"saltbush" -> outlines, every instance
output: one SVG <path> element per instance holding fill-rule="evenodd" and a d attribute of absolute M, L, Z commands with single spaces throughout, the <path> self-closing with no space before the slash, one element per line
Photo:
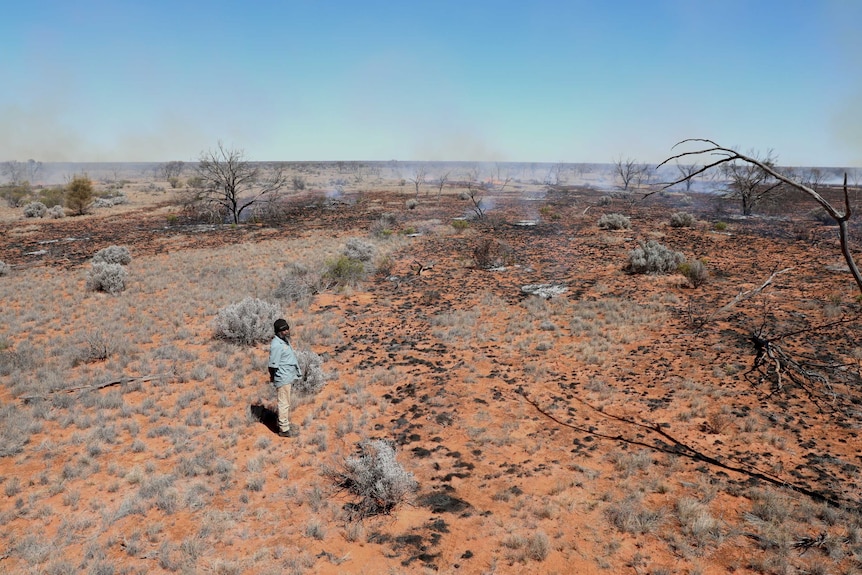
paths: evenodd
<path fill-rule="evenodd" d="M 670 220 L 670 226 L 674 228 L 693 227 L 696 221 L 695 218 L 692 214 L 685 212 L 678 212 L 671 215 Z"/>
<path fill-rule="evenodd" d="M 407 208 L 407 209 L 411 210 L 415 209 L 418 205 L 419 201 L 414 198 L 412 198 L 407 200 L 405 204 Z"/>
<path fill-rule="evenodd" d="M 598 221 L 598 226 L 600 229 L 615 230 L 629 229 L 631 225 L 630 219 L 622 214 L 616 213 L 602 215 Z"/>
<path fill-rule="evenodd" d="M 236 343 L 247 345 L 271 340 L 274 335 L 273 324 L 282 314 L 280 309 L 277 305 L 255 298 L 247 297 L 241 301 L 224 307 L 218 312 L 215 322 L 215 336 Z"/>
<path fill-rule="evenodd" d="M 360 444 L 360 455 L 346 459 L 339 470 L 327 470 L 327 474 L 340 486 L 357 496 L 359 500 L 352 508 L 354 517 L 361 518 L 389 512 L 419 487 L 412 473 L 407 472 L 396 459 L 394 447 L 389 443 L 380 439 L 364 441 Z"/>
<path fill-rule="evenodd" d="M 125 289 L 128 272 L 120 263 L 111 263 L 100 261 L 94 261 L 91 268 L 87 276 L 87 289 L 94 291 L 101 291 L 113 294 L 117 294 Z"/>
<path fill-rule="evenodd" d="M 306 305 L 311 301 L 312 297 L 320 291 L 321 287 L 321 278 L 320 273 L 303 264 L 296 262 L 292 262 L 286 265 L 285 271 L 274 293 L 274 297 L 299 304 Z"/>
<path fill-rule="evenodd" d="M 130 263 L 132 258 L 127 247 L 123 246 L 112 245 L 98 251 L 92 258 L 92 262 L 116 263 L 117 264 L 126 265 Z"/>
<path fill-rule="evenodd" d="M 303 377 L 298 381 L 294 382 L 293 389 L 301 394 L 310 395 L 319 393 L 323 389 L 325 382 L 325 377 L 322 367 L 322 358 L 316 353 L 310 350 L 296 350 L 296 355 Z"/>
<path fill-rule="evenodd" d="M 612 197 L 608 195 L 604 195 L 599 198 L 597 202 L 599 206 L 607 206 L 611 204 L 612 202 Z"/>
<path fill-rule="evenodd" d="M 375 245 L 358 238 L 351 238 L 346 243 L 343 253 L 346 257 L 363 262 L 369 262 L 377 255 L 377 249 Z"/>
<path fill-rule="evenodd" d="M 682 253 L 671 250 L 665 246 L 653 240 L 649 241 L 632 250 L 629 254 L 628 272 L 635 274 L 664 274 L 674 272 L 685 259 Z"/>
<path fill-rule="evenodd" d="M 24 216 L 27 218 L 40 218 L 44 217 L 47 211 L 46 205 L 41 202 L 37 201 L 33 201 L 26 204 L 23 210 Z"/>
<path fill-rule="evenodd" d="M 55 205 L 47 209 L 46 216 L 52 219 L 64 218 L 66 215 L 65 211 L 62 205 Z"/>

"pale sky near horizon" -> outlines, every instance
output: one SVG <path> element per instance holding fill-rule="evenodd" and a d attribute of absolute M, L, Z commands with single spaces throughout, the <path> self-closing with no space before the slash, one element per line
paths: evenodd
<path fill-rule="evenodd" d="M 653 163 L 666 158 L 677 141 L 698 136 L 746 151 L 773 149 L 783 165 L 862 166 L 862 0 L 764 0 L 450 1 L 212 1 L 34 0 L 4 6 L 0 23 L 0 160 L 83 161 L 191 161 L 221 140 L 255 160 L 438 160 L 556 162 L 611 162 L 622 156 Z"/>

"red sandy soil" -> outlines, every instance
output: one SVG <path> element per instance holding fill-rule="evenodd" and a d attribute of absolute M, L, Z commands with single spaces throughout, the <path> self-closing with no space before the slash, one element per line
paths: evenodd
<path fill-rule="evenodd" d="M 556 189 L 529 205 L 513 194 L 498 198 L 494 211 L 465 230 L 420 234 L 394 254 L 390 276 L 375 275 L 354 290 L 319 293 L 308 312 L 337 315 L 344 344 L 315 349 L 339 375 L 320 396 L 304 399 L 294 412 L 299 422 L 311 413 L 331 431 L 325 451 L 308 441 L 315 429 L 303 429 L 303 442 L 278 438 L 267 424 L 245 417 L 250 405 L 206 406 L 217 422 L 242 419 L 237 444 L 225 449 L 212 431 L 193 430 L 192 442 L 236 463 L 229 485 L 201 476 L 214 490 L 204 509 L 153 507 L 104 525 L 95 510 L 80 535 L 67 535 L 60 551 L 43 562 L 25 557 L 19 542 L 30 532 L 55 541 L 70 508 L 38 481 L 41 473 L 53 479 L 84 447 L 72 444 L 44 459 L 36 448 L 49 440 L 63 445 L 68 431 L 48 420 L 18 454 L 0 459 L 5 486 L 18 477 L 23 489 L 0 504 L 4 519 L 0 571 L 36 573 L 61 556 L 82 572 L 110 563 L 116 572 L 495 573 L 858 573 L 860 548 L 860 348 L 858 320 L 806 331 L 859 313 L 858 293 L 838 251 L 836 229 L 806 219 L 804 215 L 737 219 L 715 213 L 708 198 L 686 208 L 700 219 L 695 228 L 670 228 L 674 197 L 598 206 L 599 192 Z M 181 219 L 168 226 L 163 206 L 52 221 L 7 220 L 0 241 L 0 260 L 33 277 L 82 267 L 95 251 L 109 245 L 128 245 L 136 259 L 239 243 L 324 236 L 362 237 L 383 211 L 396 212 L 402 229 L 414 221 L 439 220 L 445 227 L 466 209 L 456 198 L 422 201 L 416 210 L 405 210 L 403 195 L 368 193 L 358 202 L 327 208 L 295 202 L 278 221 L 196 230 Z M 356 538 L 342 510 L 352 496 L 327 482 L 321 471 L 336 450 L 349 455 L 364 436 L 395 441 L 400 462 L 418 481 L 418 493 L 387 515 L 365 519 Z M 86 479 L 68 478 L 63 493 L 79 493 L 78 516 L 99 498 L 115 506 L 137 488 L 107 476 L 108 460 L 129 468 L 154 463 L 155 473 L 172 473 L 178 457 L 157 458 L 170 442 L 147 431 L 159 423 L 135 414 L 146 449 L 134 454 L 123 443 L 107 446 L 102 469 Z M 694 289 L 679 275 L 630 275 L 624 269 L 628 252 L 649 238 L 707 263 L 710 280 Z M 770 363 L 752 371 L 756 351 L 750 336 L 761 330 L 764 337 L 800 331 L 776 342 L 790 357 L 816 366 L 840 362 L 842 369 L 819 369 L 829 382 L 796 377 L 786 364 L 780 386 Z M 365 410 L 336 402 L 360 382 L 373 398 L 386 398 L 387 408 L 369 410 L 363 427 L 336 438 L 332 433 L 350 410 L 357 421 Z M 201 530 L 206 512 L 221 511 L 231 518 L 230 537 L 204 541 L 201 554 L 183 553 L 179 546 Z M 703 503 L 718 535 L 698 539 L 677 510 L 686 498 Z M 442 336 L 435 318 L 478 310 L 471 337 Z M 271 440 L 262 490 L 248 491 L 246 463 L 258 453 L 261 437 Z M 484 240 L 505 255 L 505 270 L 479 269 L 473 252 Z M 560 283 L 569 291 L 544 303 L 525 296 L 522 285 Z M 572 328 L 572 314 L 589 307 L 602 334 L 592 336 Z M 630 215 L 631 230 L 603 231 L 595 225 L 602 213 Z M 616 518 L 629 507 L 642 512 L 643 528 L 622 529 Z M 122 391 L 126 404 L 141 404 L 150 394 L 150 381 Z M 757 494 L 768 493 L 782 505 L 768 527 Z M 129 534 L 155 524 L 162 526 L 128 551 Z M 772 273 L 784 269 L 762 292 L 728 307 L 739 294 L 759 288 Z M 260 405 L 274 410 L 274 398 L 260 373 Z M 2 404 L 25 405 L 2 378 Z M 29 493 L 56 513 L 24 511 Z M 309 537 L 306 526 L 317 517 L 326 529 L 324 538 Z M 206 332 L 212 315 L 190 320 L 189 331 Z M 172 381 L 175 395 L 195 389 L 197 382 Z M 304 495 L 317 488 L 323 493 L 323 512 Z M 542 533 L 548 549 L 532 551 L 528 540 Z M 370 381 L 370 373 L 393 371 L 393 381 Z M 726 232 L 712 229 L 719 218 L 731 222 Z M 86 555 L 95 541 L 104 557 Z M 209 362 L 211 352 L 200 346 L 200 361 Z M 581 344 L 605 345 L 589 352 Z M 535 217 L 535 226 L 515 225 Z"/>

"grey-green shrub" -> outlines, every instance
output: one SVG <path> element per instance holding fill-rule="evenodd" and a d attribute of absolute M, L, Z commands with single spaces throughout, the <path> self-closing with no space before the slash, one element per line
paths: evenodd
<path fill-rule="evenodd" d="M 649 241 L 632 250 L 629 254 L 628 272 L 635 274 L 663 274 L 675 272 L 681 263 L 685 262 L 685 257 L 682 253 L 671 250 L 665 246 L 653 240 Z"/>
<path fill-rule="evenodd" d="M 597 202 L 599 206 L 607 206 L 611 204 L 612 202 L 612 197 L 608 195 L 604 195 L 599 198 Z"/>
<path fill-rule="evenodd" d="M 121 264 L 115 263 L 110 263 L 98 261 L 93 263 L 91 268 L 87 276 L 87 289 L 94 291 L 101 291 L 113 294 L 117 294 L 125 289 L 128 272 Z"/>
<path fill-rule="evenodd" d="M 670 226 L 675 228 L 690 227 L 694 226 L 695 222 L 696 222 L 695 218 L 692 214 L 685 212 L 678 212 L 671 215 L 670 220 Z"/>
<path fill-rule="evenodd" d="M 55 205 L 47 209 L 46 216 L 52 219 L 64 218 L 66 215 L 65 211 L 62 205 Z"/>
<path fill-rule="evenodd" d="M 323 388 L 325 384 L 325 377 L 322 368 L 322 359 L 318 354 L 310 350 L 300 349 L 295 352 L 303 377 L 298 381 L 293 384 L 293 389 L 301 394 L 310 395 L 319 393 Z"/>
<path fill-rule="evenodd" d="M 274 292 L 274 297 L 303 305 L 308 305 L 314 295 L 320 291 L 321 287 L 321 274 L 305 265 L 297 262 L 290 262 L 285 268 L 284 274 L 281 278 L 279 284 Z"/>
<path fill-rule="evenodd" d="M 388 512 L 417 489 L 418 485 L 412 473 L 407 472 L 396 459 L 394 447 L 389 443 L 380 439 L 363 441 L 359 446 L 361 455 L 345 459 L 340 469 L 325 471 L 338 485 L 348 490 L 360 499 L 353 507 L 355 515 L 361 518 Z"/>
<path fill-rule="evenodd" d="M 269 341 L 274 335 L 273 328 L 274 321 L 282 316 L 280 308 L 276 305 L 260 299 L 247 297 L 241 301 L 222 308 L 218 313 L 215 322 L 215 335 L 220 338 L 246 345 L 250 345 L 259 342 Z"/>
<path fill-rule="evenodd" d="M 40 218 L 44 217 L 47 211 L 47 207 L 44 203 L 37 201 L 27 203 L 24 207 L 23 211 L 25 218 Z"/>
<path fill-rule="evenodd" d="M 351 238 L 346 243 L 343 254 L 349 258 L 364 262 L 369 262 L 377 255 L 377 249 L 374 244 L 358 238 Z"/>
<path fill-rule="evenodd" d="M 630 219 L 622 214 L 613 213 L 611 214 L 606 214 L 600 217 L 598 221 L 598 227 L 601 229 L 614 230 L 629 229 L 631 225 Z"/>
<path fill-rule="evenodd" d="M 132 259 L 128 247 L 112 245 L 98 251 L 93 257 L 91 261 L 94 263 L 100 262 L 126 265 L 130 263 Z"/>
<path fill-rule="evenodd" d="M 2 261 L 0 261 L 0 277 L 8 275 L 11 271 L 11 266 Z"/>
<path fill-rule="evenodd" d="M 419 203 L 417 199 L 411 198 L 406 201 L 405 205 L 406 205 L 407 209 L 411 210 L 415 209 L 418 205 Z"/>

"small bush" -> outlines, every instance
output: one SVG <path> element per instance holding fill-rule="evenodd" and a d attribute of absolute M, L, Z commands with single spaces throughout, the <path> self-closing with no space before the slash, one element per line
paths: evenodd
<path fill-rule="evenodd" d="M 671 215 L 670 222 L 670 226 L 674 228 L 693 227 L 696 221 L 695 218 L 692 214 L 685 212 L 678 212 Z"/>
<path fill-rule="evenodd" d="M 62 205 L 55 205 L 47 209 L 46 216 L 52 219 L 64 218 L 66 215 L 65 211 Z"/>
<path fill-rule="evenodd" d="M 387 513 L 410 494 L 416 490 L 418 486 L 413 474 L 408 472 L 397 462 L 394 447 L 384 440 L 371 440 L 360 443 L 360 456 L 347 458 L 338 470 L 328 469 L 324 472 L 341 487 L 347 489 L 360 499 L 353 507 L 354 516 L 360 518 Z"/>
<path fill-rule="evenodd" d="M 489 269 L 511 264 L 514 260 L 514 253 L 511 247 L 506 243 L 490 238 L 485 238 L 480 241 L 478 245 L 474 248 L 473 256 L 477 266 L 483 269 Z"/>
<path fill-rule="evenodd" d="M 14 208 L 18 207 L 24 204 L 31 196 L 32 191 L 29 182 L 25 181 L 14 185 L 14 183 L 0 186 L 0 196 L 6 200 L 8 206 Z"/>
<path fill-rule="evenodd" d="M 40 218 L 44 217 L 47 211 L 47 207 L 41 202 L 37 201 L 33 201 L 26 204 L 23 211 L 25 218 Z"/>
<path fill-rule="evenodd" d="M 456 219 L 451 222 L 453 228 L 460 231 L 469 228 L 470 224 L 466 219 Z"/>
<path fill-rule="evenodd" d="M 112 245 L 98 251 L 93 257 L 91 261 L 94 263 L 100 262 L 126 265 L 130 263 L 132 259 L 128 247 Z"/>
<path fill-rule="evenodd" d="M 292 184 L 294 191 L 302 191 L 306 189 L 307 183 L 304 177 L 299 175 L 292 176 Z"/>
<path fill-rule="evenodd" d="M 92 205 L 94 196 L 93 185 L 90 179 L 86 176 L 75 176 L 67 187 L 66 194 L 66 205 L 74 215 L 82 215 L 87 213 Z"/>
<path fill-rule="evenodd" d="M 8 275 L 11 271 L 11 266 L 2 261 L 0 261 L 0 277 Z"/>
<path fill-rule="evenodd" d="M 336 259 L 328 261 L 326 265 L 327 269 L 324 275 L 324 277 L 339 286 L 354 286 L 365 278 L 365 265 L 360 261 L 343 255 Z"/>
<path fill-rule="evenodd" d="M 325 377 L 322 367 L 322 358 L 316 353 L 310 350 L 296 350 L 296 355 L 303 377 L 298 381 L 293 384 L 293 389 L 298 392 L 305 395 L 311 395 L 319 393 L 323 388 L 325 384 Z"/>
<path fill-rule="evenodd" d="M 419 201 L 414 198 L 412 198 L 407 200 L 405 204 L 407 208 L 407 209 L 411 210 L 415 209 L 418 205 Z"/>
<path fill-rule="evenodd" d="M 248 297 L 237 303 L 231 304 L 220 310 L 215 321 L 215 335 L 220 338 L 246 345 L 268 341 L 274 336 L 273 329 L 273 324 L 282 314 L 280 308 L 276 305 L 256 298 Z"/>
<path fill-rule="evenodd" d="M 282 299 L 302 305 L 308 305 L 315 294 L 319 292 L 321 288 L 321 280 L 320 273 L 300 263 L 293 262 L 288 264 L 277 288 L 274 293 L 275 298 Z"/>
<path fill-rule="evenodd" d="M 599 206 L 607 206 L 611 204 L 612 202 L 612 197 L 608 195 L 604 195 L 599 198 L 597 202 Z"/>
<path fill-rule="evenodd" d="M 377 249 L 375 245 L 358 238 L 352 238 L 347 241 L 342 254 L 349 258 L 363 262 L 369 262 L 377 255 Z"/>
<path fill-rule="evenodd" d="M 629 255 L 628 271 L 633 274 L 664 274 L 676 271 L 685 258 L 682 253 L 673 251 L 652 239 L 631 251 Z"/>
<path fill-rule="evenodd" d="M 598 226 L 600 229 L 613 230 L 629 229 L 631 225 L 630 219 L 622 214 L 613 213 L 611 214 L 606 214 L 600 217 L 598 221 Z"/>
<path fill-rule="evenodd" d="M 716 221 L 713 226 L 713 229 L 717 231 L 722 231 L 726 230 L 728 226 L 726 222 L 720 221 Z"/>
<path fill-rule="evenodd" d="M 370 231 L 373 236 L 383 238 L 390 237 L 397 222 L 395 215 L 390 213 L 383 213 L 371 226 Z"/>
<path fill-rule="evenodd" d="M 87 278 L 87 288 L 92 291 L 101 291 L 113 294 L 117 294 L 125 289 L 128 272 L 122 265 L 117 263 L 97 262 L 93 262 L 91 269 L 88 273 Z"/>
<path fill-rule="evenodd" d="M 706 283 L 709 274 L 705 264 L 700 260 L 694 260 L 681 263 L 678 269 L 679 273 L 687 279 L 692 287 L 696 288 Z"/>

